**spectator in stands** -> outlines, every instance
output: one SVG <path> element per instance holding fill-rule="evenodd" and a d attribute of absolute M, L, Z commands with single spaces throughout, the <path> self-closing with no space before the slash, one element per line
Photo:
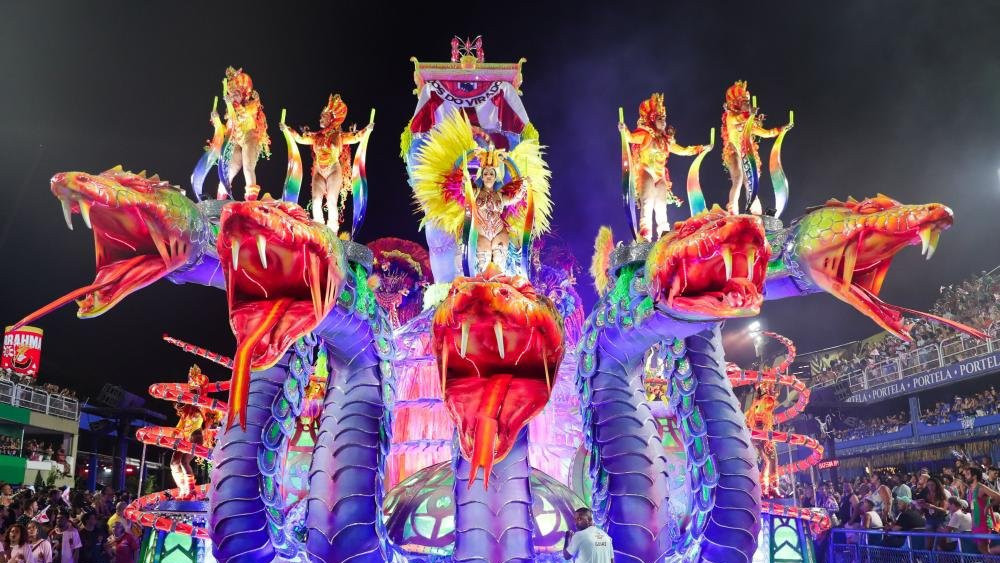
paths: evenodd
<path fill-rule="evenodd" d="M 137 539 L 127 530 L 124 521 L 117 521 L 112 528 L 112 535 L 108 537 L 106 548 L 111 561 L 114 563 L 134 563 L 139 550 L 139 544 Z"/>
<path fill-rule="evenodd" d="M 839 524 L 843 526 L 856 520 L 855 516 L 860 514 L 858 507 L 859 498 L 854 492 L 853 485 L 847 481 L 844 485 L 840 501 L 836 514 Z"/>
<path fill-rule="evenodd" d="M 82 516 L 82 524 L 79 532 L 82 545 L 80 553 L 80 563 L 108 563 L 108 559 L 105 547 L 108 537 L 107 531 L 98 525 L 98 515 L 92 512 L 85 512 Z"/>
<path fill-rule="evenodd" d="M 44 529 L 43 525 L 36 521 L 32 521 L 26 526 L 28 543 L 34 563 L 53 563 L 53 553 L 51 544 Z"/>
<path fill-rule="evenodd" d="M 799 506 L 803 508 L 815 508 L 814 491 L 811 485 L 806 485 L 803 489 L 802 493 L 799 499 Z"/>
<path fill-rule="evenodd" d="M 986 534 L 992 532 L 987 520 L 992 520 L 992 513 L 991 501 L 1000 501 L 1000 493 L 982 484 L 983 473 L 981 467 L 971 466 L 963 468 L 963 477 L 967 486 L 966 500 L 972 513 L 972 533 Z M 977 546 L 980 552 L 985 554 L 990 553 L 989 540 L 977 540 Z"/>
<path fill-rule="evenodd" d="M 49 492 L 48 499 L 47 508 L 69 508 L 62 496 L 60 489 L 51 489 Z"/>
<path fill-rule="evenodd" d="M 860 525 L 861 528 L 866 529 L 883 529 L 883 522 L 880 514 L 870 498 L 867 498 L 862 501 L 862 515 Z"/>
<path fill-rule="evenodd" d="M 13 499 L 13 495 L 11 485 L 4 483 L 0 488 L 0 506 L 4 507 L 8 507 L 11 503 Z"/>
<path fill-rule="evenodd" d="M 874 509 L 881 517 L 880 522 L 889 520 L 888 516 L 892 509 L 891 503 L 892 501 L 892 495 L 888 486 L 883 483 L 882 474 L 874 473 L 869 478 L 870 492 L 866 498 L 870 500 Z"/>
<path fill-rule="evenodd" d="M 10 563 L 33 563 L 33 561 L 27 539 L 27 534 L 24 526 L 18 524 L 14 524 L 7 529 L 1 546 L 2 548 L 3 561 Z"/>
<path fill-rule="evenodd" d="M 141 528 L 136 523 L 129 520 L 125 517 L 125 510 L 127 507 L 127 502 L 123 501 L 119 501 L 115 506 L 115 512 L 108 520 L 107 525 L 109 532 L 113 532 L 114 525 L 118 522 L 122 522 L 126 524 L 127 531 L 136 537 L 141 536 Z"/>
<path fill-rule="evenodd" d="M 951 497 L 944 488 L 940 480 L 935 477 L 930 477 L 926 474 L 921 474 L 926 477 L 926 484 L 918 491 L 915 498 L 915 506 L 922 512 L 927 524 L 928 530 L 937 530 L 945 523 L 948 516 L 946 505 L 947 500 Z"/>
<path fill-rule="evenodd" d="M 892 531 L 905 531 L 924 530 L 926 527 L 926 521 L 922 514 L 913 504 L 911 497 L 902 495 L 896 498 L 896 503 L 898 515 L 891 527 Z M 887 547 L 901 547 L 906 541 L 905 537 L 888 537 L 884 543 Z"/>
<path fill-rule="evenodd" d="M 948 518 L 944 525 L 937 530 L 944 533 L 963 533 L 971 531 L 972 521 L 972 516 L 967 512 L 968 504 L 965 500 L 953 496 L 948 499 L 947 506 Z M 957 542 L 942 538 L 938 545 L 942 551 L 954 551 L 957 547 Z"/>
<path fill-rule="evenodd" d="M 80 563 L 80 550 L 82 546 L 81 538 L 78 529 L 72 525 L 70 518 L 70 513 L 68 509 L 64 508 L 59 510 L 57 524 L 57 528 L 49 535 L 53 540 L 57 542 L 60 547 L 60 563 Z"/>
<path fill-rule="evenodd" d="M 994 466 L 989 466 L 986 472 L 986 475 L 983 483 L 994 490 L 1000 491 L 1000 469 Z"/>

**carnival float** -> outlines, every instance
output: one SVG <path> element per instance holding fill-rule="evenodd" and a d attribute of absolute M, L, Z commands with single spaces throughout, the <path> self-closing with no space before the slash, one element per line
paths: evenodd
<path fill-rule="evenodd" d="M 255 165 L 271 152 L 263 104 L 246 70 L 229 68 L 223 81 L 224 116 L 210 113 L 213 132 L 186 188 L 118 166 L 99 173 L 61 172 L 49 184 L 71 230 L 76 213 L 93 233 L 97 270 L 93 283 L 73 291 L 22 319 L 23 325 L 75 300 L 80 319 L 107 313 L 121 300 L 158 280 L 215 287 L 225 298 L 236 346 L 230 358 L 167 336 L 167 341 L 232 371 L 230 380 L 211 382 L 195 367 L 186 382 L 153 384 L 149 394 L 177 405 L 177 426 L 143 428 L 136 435 L 143 443 L 172 450 L 176 488 L 140 497 L 125 514 L 145 528 L 143 562 L 189 561 L 559 561 L 575 508 L 591 506 L 597 524 L 612 536 L 617 561 L 670 562 L 775 560 L 778 527 L 793 527 L 802 545 L 829 524 L 826 516 L 761 497 L 779 475 L 808 468 L 823 455 L 815 439 L 774 429 L 803 410 L 809 389 L 786 372 L 795 348 L 777 368 L 746 372 L 725 360 L 720 334 L 725 320 L 756 316 L 769 300 L 828 292 L 900 338 L 909 338 L 905 315 L 923 316 L 980 337 L 978 332 L 946 319 L 885 303 L 878 296 L 894 254 L 917 243 L 929 259 L 953 215 L 943 204 L 905 205 L 885 196 L 827 201 L 786 225 L 779 219 L 789 196 L 780 150 L 792 123 L 768 130 L 746 83 L 737 81 L 726 93 L 721 127 L 722 161 L 733 183 L 725 209 L 705 202 L 699 170 L 716 145 L 714 128 L 706 145 L 681 145 L 667 119 L 664 93 L 643 100 L 635 129 L 619 111 L 623 200 L 631 232 L 618 244 L 607 227 L 600 229 L 590 270 L 600 298 L 588 314 L 575 287 L 578 267 L 563 243 L 549 233 L 554 208 L 544 148 L 521 100 L 523 63 L 486 63 L 482 39 L 454 39 L 448 62 L 413 60 L 417 106 L 401 137 L 401 152 L 427 244 L 392 238 L 359 242 L 367 208 L 366 151 L 373 126 L 343 128 L 349 109 L 339 94 L 325 94 L 317 132 L 278 123 L 287 147 L 286 179 L 277 199 L 256 183 Z M 669 154 L 693 156 L 683 193 L 691 216 L 671 223 L 666 205 L 681 204 L 666 168 Z M 768 160 L 774 207 L 761 205 L 759 138 L 776 138 Z M 303 166 L 299 145 L 311 146 L 310 203 L 300 206 Z M 808 454 L 788 465 L 772 459 L 774 442 L 800 447 Z M 793 388 L 800 398 L 790 409 L 775 412 L 773 396 L 778 385 Z M 210 481 L 195 483 L 190 463 L 197 458 L 211 463 Z M 744 413 L 733 390 L 753 385 L 758 400 Z M 215 197 L 205 197 L 205 181 L 214 166 L 219 176 Z"/>

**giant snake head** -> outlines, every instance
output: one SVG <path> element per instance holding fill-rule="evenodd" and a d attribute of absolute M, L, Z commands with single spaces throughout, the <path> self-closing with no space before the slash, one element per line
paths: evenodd
<path fill-rule="evenodd" d="M 765 242 L 765 232 L 760 218 L 748 215 L 733 215 L 716 207 L 677 224 L 673 230 L 667 233 L 656 242 L 646 259 L 645 274 L 649 292 L 657 308 L 676 318 L 698 321 L 758 315 L 763 301 L 762 290 L 770 251 Z"/>
<path fill-rule="evenodd" d="M 53 175 L 50 184 L 51 192 L 60 202 L 67 227 L 73 229 L 72 214 L 81 214 L 84 224 L 93 231 L 96 266 L 96 275 L 93 283 L 73 291 L 31 314 L 18 324 L 26 324 L 74 300 L 78 303 L 78 318 L 93 318 L 109 310 L 124 298 L 198 259 L 207 247 L 210 237 L 208 224 L 194 203 L 186 197 L 182 189 L 158 178 L 125 171 L 119 166 L 100 173 L 64 172 Z"/>
<path fill-rule="evenodd" d="M 551 301 L 536 294 L 531 284 L 523 277 L 502 275 L 492 264 L 483 274 L 469 278 L 460 277 L 453 282 L 449 294 L 436 311 L 432 322 L 433 348 L 439 363 L 446 405 L 459 430 L 459 442 L 462 455 L 471 462 L 470 487 L 480 467 L 484 468 L 484 486 L 488 486 L 491 467 L 510 452 L 520 431 L 547 403 L 556 373 L 565 351 L 562 321 Z"/>
<path fill-rule="evenodd" d="M 910 341 L 909 327 L 905 326 L 903 312 L 930 318 L 979 337 L 986 337 L 981 332 L 961 324 L 926 313 L 888 304 L 878 297 L 893 257 L 904 248 L 911 245 L 921 245 L 921 252 L 929 259 L 934 255 L 941 232 L 953 224 L 953 213 L 948 207 L 939 203 L 904 205 L 881 194 L 875 197 L 857 201 L 852 198 L 845 202 L 831 200 L 822 206 L 812 209 L 794 224 L 781 256 L 781 263 L 773 265 L 774 270 L 792 266 L 807 283 L 811 283 L 852 306 L 892 334 Z"/>
<path fill-rule="evenodd" d="M 238 417 L 244 424 L 250 370 L 264 369 L 275 364 L 295 340 L 314 330 L 333 308 L 343 286 L 347 272 L 346 259 L 340 242 L 331 230 L 310 220 L 306 212 L 295 203 L 266 199 L 258 201 L 235 202 L 226 206 L 222 212 L 217 248 L 225 275 L 231 327 L 236 337 L 237 347 L 234 363 L 228 425 Z"/>

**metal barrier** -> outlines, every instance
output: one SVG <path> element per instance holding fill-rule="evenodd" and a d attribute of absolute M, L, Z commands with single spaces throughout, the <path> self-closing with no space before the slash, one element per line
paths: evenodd
<path fill-rule="evenodd" d="M 0 380 L 0 403 L 16 406 L 62 418 L 73 420 L 79 420 L 79 403 L 77 399 L 56 394 L 52 394 L 32 386 L 18 384 L 5 380 Z"/>
<path fill-rule="evenodd" d="M 29 386 L 17 385 L 15 394 L 16 400 L 16 406 L 20 406 L 32 410 L 40 412 L 46 412 L 48 404 L 48 393 L 39 390 Z"/>
<path fill-rule="evenodd" d="M 1000 334 L 987 341 L 982 341 L 963 334 L 954 336 L 934 344 L 924 346 L 916 350 L 907 351 L 896 357 L 891 357 L 861 369 L 850 370 L 840 373 L 835 377 L 816 382 L 813 388 L 825 388 L 846 381 L 852 392 L 858 392 L 876 386 L 894 382 L 904 378 L 1000 350 Z"/>
<path fill-rule="evenodd" d="M 981 554 L 976 544 L 981 541 L 990 541 L 992 545 L 1000 545 L 1000 535 L 961 533 L 945 533 L 921 531 L 897 532 L 873 530 L 836 528 L 830 531 L 827 553 L 827 563 L 1000 563 L 1000 555 Z"/>
<path fill-rule="evenodd" d="M 14 384 L 8 381 L 0 380 L 0 403 L 10 404 L 14 404 Z"/>

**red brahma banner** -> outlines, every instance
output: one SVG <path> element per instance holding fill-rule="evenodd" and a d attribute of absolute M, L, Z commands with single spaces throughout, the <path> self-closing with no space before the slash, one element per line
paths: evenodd
<path fill-rule="evenodd" d="M 37 377 L 39 368 L 43 330 L 39 328 L 28 326 L 24 326 L 16 330 L 11 331 L 9 326 L 5 331 L 3 340 L 2 361 L 0 367 L 6 369 L 12 369 L 15 373 Z"/>

